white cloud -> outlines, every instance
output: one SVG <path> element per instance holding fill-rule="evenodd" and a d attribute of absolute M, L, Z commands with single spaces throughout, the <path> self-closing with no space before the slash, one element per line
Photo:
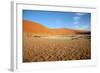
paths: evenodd
<path fill-rule="evenodd" d="M 74 18 L 73 16 L 74 21 L 76 21 L 80 20 L 80 17 L 79 16 L 75 16 Z"/>
<path fill-rule="evenodd" d="M 81 16 L 85 15 L 85 13 L 76 13 L 77 16 Z"/>
<path fill-rule="evenodd" d="M 73 24 L 80 24 L 78 23 L 80 22 L 77 21 L 73 22 Z"/>
<path fill-rule="evenodd" d="M 79 24 L 80 16 L 76 16 L 74 17 L 73 18 L 74 21 L 73 24 Z"/>
<path fill-rule="evenodd" d="M 72 23 L 74 24 L 78 24 L 79 26 L 79 22 L 82 16 L 86 14 L 84 13 L 80 13 L 78 12 L 74 14 L 77 15 L 73 17 L 74 22 Z"/>

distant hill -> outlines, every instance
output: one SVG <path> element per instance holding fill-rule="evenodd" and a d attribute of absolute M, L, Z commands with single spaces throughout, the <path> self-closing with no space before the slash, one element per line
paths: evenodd
<path fill-rule="evenodd" d="M 25 20 L 23 20 L 23 31 L 27 33 L 29 32 L 30 33 L 44 35 L 63 35 L 76 34 L 90 34 L 90 32 L 89 31 L 77 30 L 70 29 L 64 28 L 55 29 L 51 29 L 46 27 L 41 24 L 31 21 Z"/>

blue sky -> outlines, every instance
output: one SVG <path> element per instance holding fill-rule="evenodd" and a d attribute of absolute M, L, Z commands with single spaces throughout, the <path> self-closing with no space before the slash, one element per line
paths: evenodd
<path fill-rule="evenodd" d="M 55 28 L 67 28 L 81 30 L 90 30 L 91 28 L 91 13 L 87 13 L 77 12 L 66 12 L 52 11 L 46 11 L 32 10 L 23 10 L 23 19 L 26 20 L 32 21 L 42 24 L 47 27 L 50 28 L 54 29 Z"/>

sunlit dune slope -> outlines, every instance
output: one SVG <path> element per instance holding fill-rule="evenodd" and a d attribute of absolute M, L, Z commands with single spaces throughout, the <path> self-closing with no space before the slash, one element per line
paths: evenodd
<path fill-rule="evenodd" d="M 47 35 L 63 35 L 74 34 L 83 33 L 87 33 L 87 31 L 85 31 L 75 30 L 69 29 L 65 28 L 67 29 L 63 28 L 55 29 L 51 29 L 46 27 L 41 24 L 31 21 L 25 20 L 23 20 L 23 31 L 28 33 L 29 32 L 30 33 L 44 35 L 42 34 Z"/>

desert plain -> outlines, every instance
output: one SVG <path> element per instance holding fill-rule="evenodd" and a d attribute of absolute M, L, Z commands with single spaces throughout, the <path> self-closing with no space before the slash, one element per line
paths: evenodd
<path fill-rule="evenodd" d="M 91 59 L 91 35 L 90 31 L 77 30 L 64 28 L 54 29 L 50 29 L 38 23 L 30 21 L 24 20 L 23 21 L 23 62 L 37 62 L 54 61 L 60 61 L 77 60 L 86 60 Z"/>

